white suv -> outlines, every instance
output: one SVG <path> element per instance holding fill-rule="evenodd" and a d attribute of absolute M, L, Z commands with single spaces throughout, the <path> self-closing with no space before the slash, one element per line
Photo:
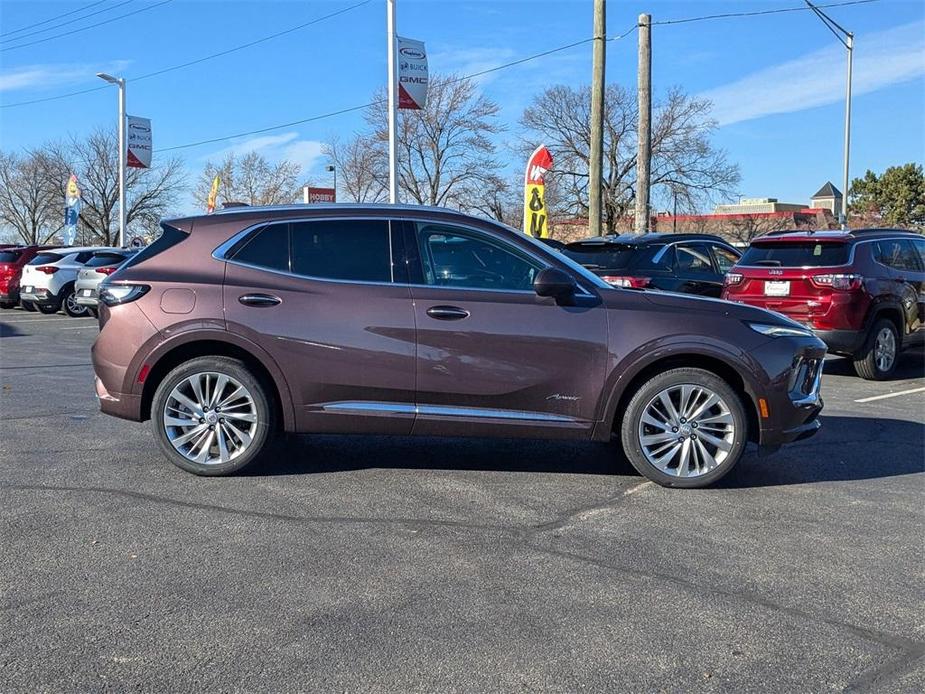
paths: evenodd
<path fill-rule="evenodd" d="M 120 249 L 93 247 L 66 247 L 39 252 L 23 269 L 20 285 L 20 300 L 26 309 L 34 307 L 43 313 L 51 314 L 63 309 L 69 316 L 76 317 L 89 315 L 88 307 L 77 304 L 74 297 L 75 283 L 79 271 L 95 252 Z"/>

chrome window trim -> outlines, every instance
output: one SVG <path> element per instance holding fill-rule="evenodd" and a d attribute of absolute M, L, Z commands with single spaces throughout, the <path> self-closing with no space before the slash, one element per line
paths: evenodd
<path fill-rule="evenodd" d="M 354 217 L 337 215 L 275 220 L 261 220 L 237 232 L 210 253 L 213 259 L 238 266 L 298 279 L 339 284 L 350 284 L 376 286 L 415 287 L 497 293 L 530 294 L 535 295 L 534 290 L 516 290 L 451 287 L 403 282 L 386 282 L 338 279 L 326 278 L 295 273 L 291 271 L 282 271 L 242 262 L 224 257 L 238 242 L 256 229 L 275 224 L 289 224 L 302 222 L 341 221 L 361 220 L 366 221 L 389 221 L 389 246 L 390 260 L 392 259 L 391 222 L 423 221 L 417 218 L 407 218 L 399 216 L 368 216 Z M 576 281 L 577 286 L 584 296 L 594 297 L 580 282 Z M 528 253 L 523 253 L 541 263 L 544 268 L 550 265 Z M 394 263 L 390 263 L 390 276 L 394 279 Z M 465 229 L 470 228 L 456 223 L 445 223 Z"/>
<path fill-rule="evenodd" d="M 372 401 L 341 401 L 322 405 L 320 409 L 326 412 L 347 413 L 414 414 L 420 415 L 498 419 L 521 421 L 585 423 L 585 420 L 567 416 L 548 413 L 513 410 L 436 405 L 420 405 Z"/>

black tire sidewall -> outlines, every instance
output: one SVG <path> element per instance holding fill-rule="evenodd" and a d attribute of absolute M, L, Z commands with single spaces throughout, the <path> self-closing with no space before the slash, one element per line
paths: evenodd
<path fill-rule="evenodd" d="M 164 454 L 174 465 L 194 474 L 202 476 L 219 476 L 231 474 L 251 464 L 265 452 L 274 427 L 274 412 L 268 394 L 267 386 L 248 369 L 243 362 L 227 357 L 200 357 L 189 361 L 173 369 L 158 385 L 151 403 L 151 422 L 155 437 Z M 176 385 L 189 376 L 200 372 L 213 372 L 231 376 L 243 384 L 253 397 L 258 417 L 258 425 L 249 448 L 244 454 L 226 464 L 199 464 L 188 460 L 176 450 L 170 442 L 163 424 L 163 412 L 167 397 Z"/>
<path fill-rule="evenodd" d="M 867 380 L 885 380 L 890 378 L 897 368 L 901 347 L 901 336 L 892 320 L 885 318 L 881 318 L 874 323 L 866 341 L 863 353 L 854 361 L 855 369 L 859 376 Z M 893 334 L 895 346 L 895 353 L 893 362 L 889 371 L 882 371 L 877 367 L 875 350 L 877 336 L 884 327 L 890 329 Z"/>
<path fill-rule="evenodd" d="M 641 385 L 631 398 L 624 414 L 620 429 L 622 447 L 629 461 L 638 472 L 650 480 L 665 487 L 692 488 L 708 486 L 729 473 L 742 458 L 748 438 L 748 421 L 741 396 L 723 379 L 707 370 L 689 367 L 671 370 L 654 376 Z M 673 385 L 689 384 L 708 387 L 724 399 L 733 417 L 736 434 L 732 449 L 727 459 L 714 470 L 702 476 L 690 478 L 681 478 L 666 474 L 659 470 L 647 460 L 642 450 L 637 434 L 640 421 L 647 405 L 659 392 Z"/>
<path fill-rule="evenodd" d="M 44 315 L 52 315 L 56 313 L 60 310 L 60 306 L 53 304 L 34 304 L 37 310 Z"/>

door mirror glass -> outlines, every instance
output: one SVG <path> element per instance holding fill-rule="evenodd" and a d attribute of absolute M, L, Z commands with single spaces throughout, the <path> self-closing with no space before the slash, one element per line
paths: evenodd
<path fill-rule="evenodd" d="M 570 298 L 576 293 L 577 287 L 575 280 L 568 274 L 557 268 L 545 268 L 538 273 L 533 285 L 537 295 L 544 297 L 552 297 L 558 300 Z"/>

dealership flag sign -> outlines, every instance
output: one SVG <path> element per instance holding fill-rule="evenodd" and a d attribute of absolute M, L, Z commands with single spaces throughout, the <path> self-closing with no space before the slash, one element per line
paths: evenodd
<path fill-rule="evenodd" d="M 547 213 L 544 194 L 545 186 L 544 178 L 545 174 L 552 166 L 552 156 L 545 145 L 539 145 L 529 159 L 525 175 L 524 228 L 525 233 L 538 238 L 548 238 Z"/>
<path fill-rule="evenodd" d="M 66 185 L 65 208 L 65 221 L 62 236 L 62 241 L 64 246 L 71 246 L 75 242 L 81 204 L 81 194 L 76 175 L 71 174 Z"/>
<path fill-rule="evenodd" d="M 428 74 L 427 58 L 424 43 L 420 41 L 398 37 L 398 90 L 399 94 L 398 109 L 422 110 L 426 105 Z"/>
<path fill-rule="evenodd" d="M 152 157 L 152 132 L 150 119 L 133 116 L 127 116 L 127 166 L 135 168 L 150 168 Z"/>

